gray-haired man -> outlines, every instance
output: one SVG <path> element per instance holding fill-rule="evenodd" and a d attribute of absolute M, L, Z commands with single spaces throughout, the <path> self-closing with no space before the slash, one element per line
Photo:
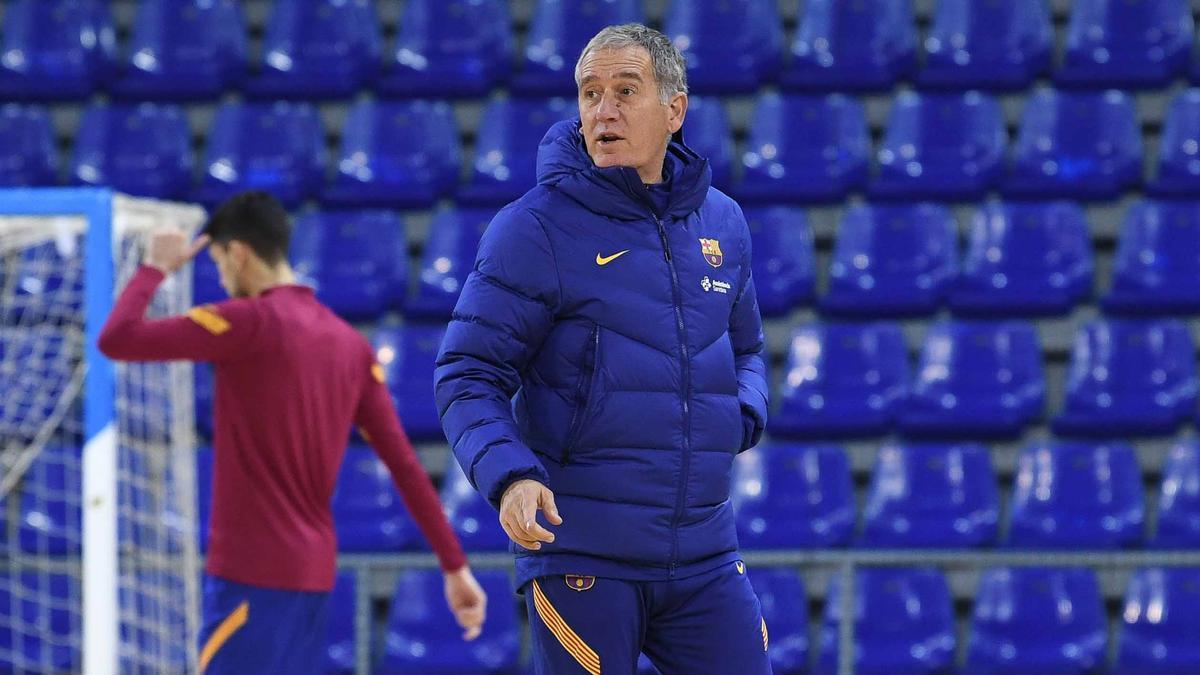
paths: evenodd
<path fill-rule="evenodd" d="M 667 675 L 770 673 L 767 628 L 739 555 L 729 492 L 733 456 L 757 442 L 767 415 L 762 330 L 750 268 L 750 237 L 738 204 L 710 186 L 709 163 L 681 143 L 680 131 L 688 105 L 683 57 L 664 35 L 639 24 L 607 27 L 589 42 L 577 65 L 579 118 L 552 126 L 538 149 L 539 185 L 498 214 L 483 237 L 474 270 L 465 285 L 437 362 L 437 399 L 447 437 L 472 484 L 495 505 L 516 552 L 517 583 L 526 596 L 533 632 L 534 658 L 539 675 L 587 672 L 633 674 L 642 651 Z"/>

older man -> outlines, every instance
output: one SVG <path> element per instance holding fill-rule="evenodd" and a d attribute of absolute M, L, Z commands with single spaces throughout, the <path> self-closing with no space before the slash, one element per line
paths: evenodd
<path fill-rule="evenodd" d="M 765 622 L 738 553 L 729 486 L 733 457 L 757 442 L 765 423 L 767 404 L 761 321 L 750 271 L 750 236 L 738 204 L 711 186 L 709 163 L 684 145 L 680 134 L 688 104 L 683 57 L 663 34 L 636 23 L 605 28 L 587 44 L 576 66 L 580 117 L 551 127 L 538 150 L 538 185 L 499 213 L 488 227 L 438 357 L 436 395 L 446 434 L 470 482 L 499 510 L 501 523 L 515 544 L 517 581 L 529 605 L 538 673 L 632 673 L 643 650 L 663 673 L 770 673 Z"/>

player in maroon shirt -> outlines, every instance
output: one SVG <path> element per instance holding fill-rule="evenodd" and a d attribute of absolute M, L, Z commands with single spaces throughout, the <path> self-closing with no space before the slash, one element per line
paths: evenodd
<path fill-rule="evenodd" d="M 205 581 L 200 670 L 209 673 L 306 673 L 323 668 L 327 598 L 334 584 L 337 550 L 330 503 L 352 423 L 358 426 L 387 466 L 407 506 L 436 553 L 444 574 L 446 599 L 469 641 L 480 634 L 487 598 L 473 576 L 432 485 L 400 425 L 371 347 L 365 338 L 316 299 L 311 288 L 297 284 L 287 259 L 291 231 L 287 213 L 271 195 L 250 191 L 231 198 L 216 211 L 194 244 L 176 227 L 152 232 L 145 260 L 121 294 L 99 338 L 99 349 L 109 358 L 131 361 L 194 360 L 214 363 L 215 396 L 213 501 Z M 159 284 L 207 247 L 218 267 L 221 283 L 232 300 L 194 308 L 182 316 L 148 321 L 144 315 Z"/>

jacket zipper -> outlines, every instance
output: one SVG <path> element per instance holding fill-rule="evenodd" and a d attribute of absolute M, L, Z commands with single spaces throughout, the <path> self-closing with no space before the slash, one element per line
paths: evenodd
<path fill-rule="evenodd" d="M 576 389 L 576 398 L 578 402 L 570 422 L 568 436 L 560 458 L 560 464 L 566 465 L 577 441 L 583 418 L 592 402 L 591 390 L 594 379 L 598 355 L 600 333 L 598 324 L 592 328 L 589 341 L 592 351 L 587 373 L 587 378 L 581 377 Z"/>
<path fill-rule="evenodd" d="M 681 350 L 682 380 L 682 406 L 684 430 L 684 443 L 681 476 L 677 491 L 675 510 L 672 522 L 672 549 L 669 564 L 669 578 L 673 578 L 677 569 L 679 544 L 678 528 L 682 517 L 685 501 L 685 495 L 690 467 L 690 359 L 688 351 L 686 330 L 683 317 L 681 295 L 678 275 L 670 251 L 667 233 L 660 218 L 655 214 L 654 219 L 664 251 L 664 256 L 671 273 L 674 309 Z"/>

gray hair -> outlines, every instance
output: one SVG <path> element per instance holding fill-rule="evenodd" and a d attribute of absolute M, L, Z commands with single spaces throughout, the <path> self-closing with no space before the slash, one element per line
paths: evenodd
<path fill-rule="evenodd" d="M 594 36 L 584 48 L 575 67 L 575 81 L 578 88 L 581 80 L 581 66 L 584 59 L 590 52 L 603 49 L 618 49 L 630 47 L 643 47 L 649 54 L 654 75 L 657 82 L 661 101 L 665 105 L 675 94 L 688 93 L 685 58 L 668 37 L 662 33 L 639 23 L 629 23 L 606 27 Z"/>

